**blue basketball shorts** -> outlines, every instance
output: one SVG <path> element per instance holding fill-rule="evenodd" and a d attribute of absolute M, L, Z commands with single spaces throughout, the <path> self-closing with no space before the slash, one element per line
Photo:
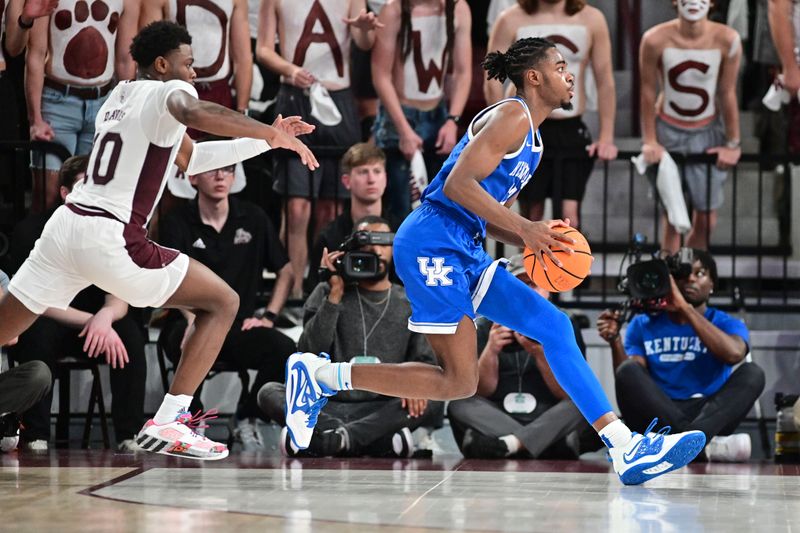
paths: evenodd
<path fill-rule="evenodd" d="M 394 260 L 396 272 L 403 282 L 413 311 L 407 325 L 410 330 L 422 333 L 455 334 L 459 321 L 465 316 L 474 319 L 482 298 L 489 286 L 496 268 L 505 268 L 507 261 L 503 259 L 495 261 L 484 251 L 479 236 L 471 234 L 467 228 L 438 208 L 425 203 L 407 217 L 397 232 L 394 242 Z"/>

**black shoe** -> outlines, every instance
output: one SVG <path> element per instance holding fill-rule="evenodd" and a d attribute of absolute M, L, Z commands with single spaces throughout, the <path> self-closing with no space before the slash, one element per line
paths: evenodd
<path fill-rule="evenodd" d="M 312 436 L 307 452 L 311 455 L 320 457 L 337 456 L 343 455 L 347 453 L 347 447 L 348 436 L 344 427 L 340 427 L 335 429 L 328 429 L 320 431 L 315 430 Z"/>
<path fill-rule="evenodd" d="M 509 454 L 508 446 L 501 439 L 484 435 L 470 428 L 465 431 L 462 443 L 461 450 L 466 458 L 498 459 L 507 457 Z"/>

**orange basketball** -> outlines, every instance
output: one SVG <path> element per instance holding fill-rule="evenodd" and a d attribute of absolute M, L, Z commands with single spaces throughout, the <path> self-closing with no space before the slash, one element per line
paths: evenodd
<path fill-rule="evenodd" d="M 530 277 L 536 285 L 550 292 L 560 292 L 570 290 L 576 287 L 589 275 L 593 259 L 589 245 L 586 239 L 577 229 L 570 227 L 555 227 L 554 230 L 570 237 L 575 241 L 574 245 L 566 245 L 573 249 L 574 253 L 570 254 L 561 250 L 552 248 L 554 255 L 562 262 L 562 267 L 558 267 L 548 256 L 544 255 L 544 261 L 548 267 L 546 271 L 542 266 L 541 262 L 529 247 L 524 249 L 524 266 Z"/>

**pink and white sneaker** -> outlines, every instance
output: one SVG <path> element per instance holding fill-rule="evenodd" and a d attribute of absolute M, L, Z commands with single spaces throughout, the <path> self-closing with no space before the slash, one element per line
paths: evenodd
<path fill-rule="evenodd" d="M 173 422 L 159 425 L 155 423 L 153 419 L 147 421 L 136 438 L 136 442 L 143 450 L 168 455 L 199 460 L 220 460 L 228 456 L 229 451 L 226 445 L 211 440 L 202 435 L 197 434 L 194 429 L 207 426 L 201 424 L 205 421 L 215 417 L 216 410 L 213 409 L 202 415 L 198 412 L 194 415 L 187 411 L 182 411 Z"/>

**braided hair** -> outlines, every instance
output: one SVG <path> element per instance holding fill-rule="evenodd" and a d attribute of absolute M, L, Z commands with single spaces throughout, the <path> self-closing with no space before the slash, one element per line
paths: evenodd
<path fill-rule="evenodd" d="M 496 79 L 502 83 L 509 78 L 518 90 L 523 88 L 523 75 L 526 70 L 534 68 L 546 57 L 547 51 L 551 48 L 555 48 L 555 44 L 549 40 L 541 38 L 522 38 L 513 43 L 505 53 L 498 51 L 488 53 L 481 66 L 487 71 L 488 79 Z"/>
<path fill-rule="evenodd" d="M 412 51 L 411 0 L 401 0 L 401 24 L 397 39 L 401 53 L 401 57 L 405 60 Z M 452 61 L 452 53 L 454 42 L 455 4 L 457 0 L 445 0 L 446 41 L 445 52 L 445 65 L 442 67 L 448 70 Z"/>

